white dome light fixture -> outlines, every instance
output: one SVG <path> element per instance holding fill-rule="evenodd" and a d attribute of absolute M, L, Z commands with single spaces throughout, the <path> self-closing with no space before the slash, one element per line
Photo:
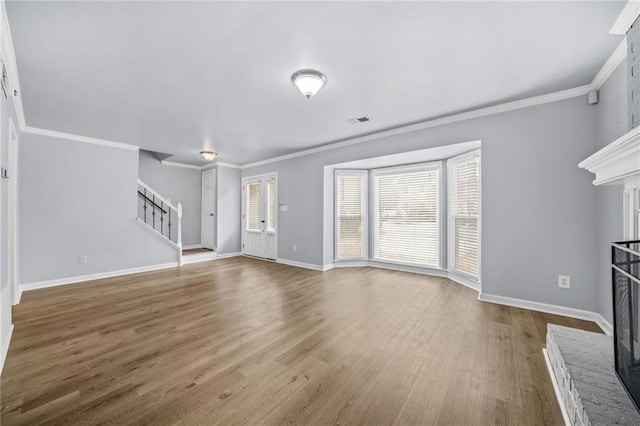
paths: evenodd
<path fill-rule="evenodd" d="M 313 96 L 323 87 L 327 80 L 326 76 L 318 71 L 306 69 L 308 70 L 301 70 L 294 73 L 291 78 L 292 83 L 299 89 L 301 93 L 309 99 Z"/>
<path fill-rule="evenodd" d="M 210 161 L 214 160 L 217 155 L 217 153 L 216 152 L 208 151 L 201 151 L 200 153 L 204 158 L 205 160 Z"/>

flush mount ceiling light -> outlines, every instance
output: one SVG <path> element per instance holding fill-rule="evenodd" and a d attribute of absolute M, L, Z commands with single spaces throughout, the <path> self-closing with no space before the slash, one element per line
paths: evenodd
<path fill-rule="evenodd" d="M 204 158 L 204 159 L 208 161 L 212 161 L 217 155 L 217 153 L 216 152 L 208 151 L 201 151 L 200 153 Z"/>
<path fill-rule="evenodd" d="M 301 93 L 309 99 L 313 96 L 323 87 L 327 80 L 323 74 L 314 70 L 301 70 L 294 73 L 291 78 L 292 83 L 299 89 Z"/>

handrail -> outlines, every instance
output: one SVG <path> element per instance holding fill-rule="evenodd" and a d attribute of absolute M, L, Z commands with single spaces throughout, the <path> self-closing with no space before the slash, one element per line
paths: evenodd
<path fill-rule="evenodd" d="M 638 256 L 639 252 L 628 247 L 625 247 L 621 244 L 636 244 L 640 243 L 640 239 L 635 241 L 630 241 L 624 242 L 612 243 L 611 245 L 616 248 L 635 255 Z"/>
<path fill-rule="evenodd" d="M 626 271 L 625 271 L 616 265 L 612 265 L 612 268 L 621 273 L 629 279 L 640 285 L 640 279 L 637 278 L 632 275 Z"/>
<path fill-rule="evenodd" d="M 158 200 L 163 202 L 165 204 L 171 209 L 177 211 L 178 209 L 177 207 L 173 205 L 170 201 L 161 196 L 160 194 L 155 191 L 145 183 L 142 180 L 138 179 L 138 184 L 144 188 L 149 192 L 155 196 Z"/>
<path fill-rule="evenodd" d="M 173 204 L 150 187 L 139 178 L 137 191 L 139 198 L 142 202 L 138 211 L 138 219 L 143 223 L 181 250 L 182 244 L 182 203 Z M 179 254 L 179 264 L 181 261 L 181 251 Z M 174 225 L 177 220 L 177 229 Z M 147 210 L 151 210 L 149 215 Z"/>
<path fill-rule="evenodd" d="M 154 202 L 151 198 L 147 197 L 145 194 L 138 190 L 138 194 L 143 198 L 144 198 L 156 208 L 163 212 L 161 213 L 167 214 L 167 211 L 163 209 L 164 208 Z"/>

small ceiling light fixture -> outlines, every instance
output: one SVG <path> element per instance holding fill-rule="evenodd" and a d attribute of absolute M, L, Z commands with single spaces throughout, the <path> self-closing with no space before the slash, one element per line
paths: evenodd
<path fill-rule="evenodd" d="M 204 159 L 208 161 L 212 161 L 217 155 L 217 153 L 212 151 L 201 151 L 200 153 L 204 158 Z"/>
<path fill-rule="evenodd" d="M 294 73 L 291 78 L 292 83 L 299 89 L 301 93 L 309 99 L 313 96 L 323 87 L 327 80 L 326 76 L 319 72 L 314 70 L 310 70 L 301 70 Z"/>

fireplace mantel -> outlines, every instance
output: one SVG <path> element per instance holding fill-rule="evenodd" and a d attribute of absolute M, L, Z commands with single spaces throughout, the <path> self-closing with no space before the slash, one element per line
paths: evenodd
<path fill-rule="evenodd" d="M 637 127 L 614 141 L 578 164 L 578 166 L 594 173 L 596 177 L 592 184 L 597 185 L 623 184 L 640 179 L 640 127 Z"/>

